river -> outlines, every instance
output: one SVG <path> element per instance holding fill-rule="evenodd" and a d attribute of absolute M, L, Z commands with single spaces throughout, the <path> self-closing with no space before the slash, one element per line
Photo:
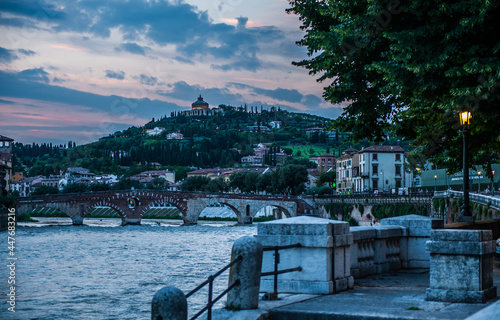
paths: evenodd
<path fill-rule="evenodd" d="M 175 286 L 187 293 L 230 261 L 230 253 L 233 242 L 243 236 L 256 234 L 256 226 L 239 226 L 232 222 L 201 222 L 196 226 L 180 226 L 181 220 L 143 220 L 140 226 L 120 226 L 120 219 L 84 219 L 84 226 L 72 226 L 70 218 L 34 218 L 40 221 L 33 223 L 19 223 L 16 229 L 14 254 L 17 259 L 15 269 L 15 313 L 8 311 L 9 275 L 9 255 L 7 232 L 0 232 L 2 265 L 0 269 L 0 287 L 2 295 L 0 306 L 0 319 L 70 320 L 75 319 L 150 319 L 151 301 L 155 292 L 165 286 Z M 188 299 L 190 317 L 206 303 L 206 288 Z M 216 279 L 214 296 L 228 286 L 227 272 Z M 219 303 L 221 307 L 225 298 Z"/>

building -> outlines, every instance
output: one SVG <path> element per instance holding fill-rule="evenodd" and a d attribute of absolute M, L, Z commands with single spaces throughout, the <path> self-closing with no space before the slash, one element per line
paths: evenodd
<path fill-rule="evenodd" d="M 148 171 L 145 171 L 139 174 L 134 175 L 130 178 L 133 180 L 137 180 L 145 184 L 151 181 L 155 178 L 162 178 L 166 180 L 167 182 L 171 183 L 175 183 L 175 173 L 174 171 L 164 170 L 152 170 Z"/>
<path fill-rule="evenodd" d="M 146 133 L 148 136 L 152 136 L 159 135 L 166 130 L 164 128 L 156 127 L 154 129 L 150 129 L 146 130 Z"/>
<path fill-rule="evenodd" d="M 271 121 L 270 123 L 269 121 L 269 126 L 273 129 L 277 129 L 281 128 L 281 121 Z"/>
<path fill-rule="evenodd" d="M 263 159 L 265 159 L 261 156 L 247 156 L 241 158 L 241 162 L 243 166 L 261 166 L 263 163 Z"/>
<path fill-rule="evenodd" d="M 36 185 L 41 185 L 41 183 L 44 178 L 43 176 L 37 176 L 35 177 L 29 177 L 23 178 L 23 179 L 12 184 L 12 192 L 17 191 L 21 197 L 25 197 L 30 196 Z"/>
<path fill-rule="evenodd" d="M 14 140 L 5 136 L 0 135 L 0 195 L 3 195 L 3 190 L 10 194 L 11 188 L 11 184 L 13 175 L 12 168 L 12 144 Z"/>
<path fill-rule="evenodd" d="M 185 139 L 184 138 L 183 134 L 179 133 L 170 133 L 166 135 L 166 139 L 179 140 Z"/>
<path fill-rule="evenodd" d="M 207 102 L 203 101 L 201 94 L 200 95 L 196 101 L 192 103 L 192 110 L 200 110 L 209 109 L 209 105 Z"/>
<path fill-rule="evenodd" d="M 358 172 L 359 163 L 356 158 L 358 151 L 357 149 L 350 148 L 344 151 L 343 150 L 341 157 L 336 159 L 336 189 L 337 193 L 342 194 L 349 194 L 354 192 L 354 183 L 353 178 Z"/>
<path fill-rule="evenodd" d="M 311 160 L 317 163 L 317 167 L 318 171 L 322 173 L 331 170 L 335 170 L 336 168 L 336 159 L 334 155 L 328 154 L 323 154 L 316 158 L 318 159 L 316 159 Z"/>
<path fill-rule="evenodd" d="M 405 154 L 404 150 L 399 146 L 379 145 L 381 146 L 372 146 L 364 149 L 358 152 L 359 171 L 355 178 L 354 192 L 371 191 L 394 193 L 398 192 L 400 188 L 406 188 L 411 187 L 412 181 L 412 175 L 404 170 Z"/>

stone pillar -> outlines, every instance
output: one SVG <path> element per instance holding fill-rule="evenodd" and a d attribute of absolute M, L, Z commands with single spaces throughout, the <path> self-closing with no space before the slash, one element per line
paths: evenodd
<path fill-rule="evenodd" d="M 231 257 L 231 262 L 239 256 L 243 256 L 243 260 L 232 266 L 230 270 L 228 287 L 239 280 L 240 284 L 228 292 L 226 305 L 229 310 L 239 310 L 258 309 L 258 304 L 262 262 L 262 246 L 255 237 L 246 236 L 237 240 L 233 245 Z"/>
<path fill-rule="evenodd" d="M 156 292 L 153 298 L 152 303 L 152 307 L 151 320 L 187 320 L 187 300 L 185 296 L 181 290 L 175 287 L 165 287 Z"/>
<path fill-rule="evenodd" d="M 394 225 L 406 227 L 408 231 L 408 237 L 402 237 L 399 244 L 401 249 L 401 253 L 400 256 L 403 268 L 415 269 L 416 268 L 429 268 L 430 255 L 426 250 L 426 242 L 430 239 L 431 230 L 436 229 L 441 229 L 445 226 L 443 220 L 439 219 L 434 219 L 429 217 L 417 215 L 408 215 L 389 218 L 381 219 L 381 225 Z"/>
<path fill-rule="evenodd" d="M 265 246 L 284 246 L 300 243 L 302 247 L 279 250 L 279 270 L 301 267 L 303 271 L 297 271 L 278 275 L 278 292 L 320 294 L 329 294 L 353 288 L 354 280 L 350 273 L 350 246 L 354 240 L 349 230 L 349 223 L 307 216 L 300 216 L 281 220 L 277 220 L 259 224 L 257 239 Z M 262 272 L 269 272 L 274 270 L 274 251 L 264 251 Z M 266 276 L 261 279 L 261 291 L 273 292 L 273 276 Z"/>
<path fill-rule="evenodd" d="M 426 295 L 427 300 L 450 302 L 483 303 L 488 299 L 496 296 L 496 289 L 493 285 L 493 254 L 495 250 L 495 242 L 492 238 L 492 230 L 432 230 L 431 239 L 427 244 L 427 249 L 430 253 L 430 286 L 427 290 Z"/>
<path fill-rule="evenodd" d="M 72 224 L 75 225 L 82 225 L 83 223 L 84 218 L 80 216 L 73 216 L 75 217 L 71 217 L 72 221 Z"/>

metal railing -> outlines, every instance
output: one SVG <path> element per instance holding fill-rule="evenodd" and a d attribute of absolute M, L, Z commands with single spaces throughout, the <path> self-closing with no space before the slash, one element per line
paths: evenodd
<path fill-rule="evenodd" d="M 274 275 L 273 292 L 267 295 L 267 300 L 278 300 L 278 291 L 277 287 L 278 281 L 278 274 L 282 274 L 291 272 L 300 271 L 303 269 L 300 266 L 298 267 L 288 269 L 278 270 L 278 265 L 280 262 L 279 250 L 285 249 L 302 247 L 303 246 L 299 243 L 291 245 L 283 246 L 267 246 L 263 247 L 263 251 L 274 251 L 274 271 L 267 272 L 261 273 L 261 277 L 272 275 Z"/>
<path fill-rule="evenodd" d="M 213 282 L 216 277 L 220 275 L 229 268 L 235 264 L 243 260 L 243 257 L 240 255 L 232 261 L 227 265 L 214 274 L 209 276 L 207 280 L 202 283 L 190 292 L 186 294 L 186 299 L 192 295 L 208 284 L 209 288 L 208 289 L 208 301 L 204 308 L 203 308 L 189 320 L 193 320 L 200 316 L 203 312 L 207 311 L 207 320 L 211 320 L 212 313 L 212 309 L 213 305 L 232 289 L 240 284 L 239 279 L 237 280 L 225 290 L 218 296 L 212 300 L 213 294 Z"/>

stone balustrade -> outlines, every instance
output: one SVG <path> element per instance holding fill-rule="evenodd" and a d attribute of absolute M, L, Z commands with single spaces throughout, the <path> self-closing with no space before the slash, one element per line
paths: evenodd
<path fill-rule="evenodd" d="M 356 278 L 374 274 L 383 273 L 399 269 L 407 265 L 407 238 L 408 231 L 406 227 L 392 226 L 376 226 L 374 227 L 351 227 L 351 232 L 353 235 L 353 244 L 350 249 L 351 255 L 351 274 Z"/>

